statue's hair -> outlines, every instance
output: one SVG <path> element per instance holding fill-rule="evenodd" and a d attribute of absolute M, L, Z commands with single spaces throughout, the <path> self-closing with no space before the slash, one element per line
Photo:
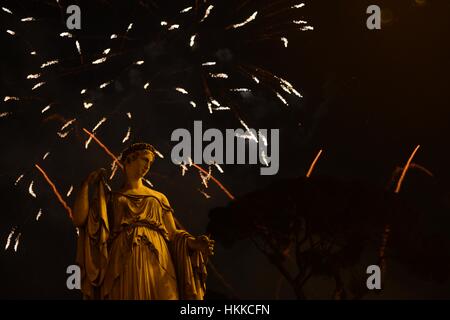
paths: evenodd
<path fill-rule="evenodd" d="M 138 151 L 149 150 L 153 155 L 155 159 L 156 154 L 155 150 L 156 150 L 151 144 L 145 143 L 134 143 L 124 150 L 122 152 L 119 159 L 122 163 L 124 163 L 128 156 Z"/>

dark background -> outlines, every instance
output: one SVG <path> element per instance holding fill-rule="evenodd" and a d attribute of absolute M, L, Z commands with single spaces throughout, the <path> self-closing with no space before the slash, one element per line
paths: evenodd
<path fill-rule="evenodd" d="M 206 230 L 209 209 L 228 203 L 226 196 L 213 184 L 205 191 L 212 196 L 208 200 L 197 190 L 202 187 L 197 173 L 192 167 L 183 178 L 178 167 L 170 162 L 170 134 L 176 127 L 193 128 L 193 120 L 203 120 L 204 127 L 239 128 L 239 122 L 229 113 L 209 115 L 206 106 L 200 103 L 196 110 L 191 109 L 187 100 L 160 88 L 175 86 L 180 79 L 191 84 L 194 97 L 200 99 L 202 88 L 196 85 L 196 73 L 188 71 L 173 77 L 166 76 L 157 84 L 153 96 L 143 92 L 142 87 L 149 77 L 164 68 L 166 75 L 192 62 L 177 46 L 152 37 L 151 31 L 139 28 L 146 15 L 158 22 L 162 19 L 145 11 L 133 1 L 126 5 L 111 1 L 77 2 L 82 10 L 82 29 L 79 33 L 83 53 L 99 52 L 108 47 L 108 34 L 122 32 L 135 20 L 136 34 L 148 36 L 146 42 L 126 42 L 123 48 L 147 48 L 130 52 L 127 58 L 118 58 L 113 66 L 68 76 L 57 76 L 80 63 L 73 39 L 60 39 L 57 34 L 66 31 L 60 10 L 53 2 L 27 1 L 1 1 L 16 14 L 0 13 L 0 92 L 1 96 L 28 96 L 31 92 L 26 75 L 37 71 L 40 63 L 30 58 L 27 43 L 5 33 L 8 28 L 20 33 L 20 38 L 26 38 L 47 61 L 55 57 L 73 57 L 64 60 L 64 69 L 49 75 L 48 83 L 39 97 L 55 97 L 58 101 L 44 117 L 40 111 L 49 100 L 28 100 L 20 102 L 0 102 L 0 112 L 13 112 L 8 117 L 0 118 L 0 137 L 2 154 L 0 168 L 1 207 L 0 222 L 0 298 L 79 299 L 81 294 L 66 289 L 66 267 L 74 262 L 77 235 L 67 215 L 32 164 L 41 163 L 65 195 L 71 184 L 78 187 L 89 172 L 99 167 L 109 168 L 111 160 L 93 141 L 85 152 L 83 132 L 72 132 L 65 141 L 54 135 L 63 123 L 48 116 L 60 114 L 67 120 L 78 116 L 83 126 L 92 129 L 106 111 L 110 113 L 108 120 L 99 130 L 99 136 L 117 155 L 123 148 L 122 139 L 130 122 L 133 128 L 132 140 L 153 143 L 166 157 L 155 162 L 149 177 L 156 189 L 167 195 L 179 219 L 191 233 L 200 234 Z M 224 165 L 225 174 L 213 173 L 236 196 L 262 188 L 277 179 L 303 176 L 318 150 L 324 151 L 315 173 L 347 180 L 357 179 L 382 187 L 388 182 L 395 167 L 403 164 L 416 145 L 422 145 L 415 161 L 430 170 L 441 187 L 442 197 L 448 196 L 449 156 L 447 149 L 450 113 L 448 94 L 450 90 L 449 71 L 450 2 L 443 0 L 343 1 L 307 1 L 300 14 L 314 26 L 314 31 L 289 35 L 289 49 L 284 49 L 278 40 L 240 46 L 240 37 L 227 42 L 231 48 L 222 48 L 220 41 L 211 36 L 211 52 L 219 56 L 230 51 L 234 59 L 248 60 L 288 79 L 305 97 L 300 100 L 293 100 L 289 107 L 281 105 L 270 94 L 258 93 L 240 110 L 252 128 L 280 128 L 280 170 L 277 176 L 259 176 L 259 166 L 242 166 Z M 213 262 L 240 298 L 274 299 L 279 274 L 249 242 L 241 241 L 228 251 L 218 245 Z M 450 287 L 416 279 L 400 265 L 393 265 L 383 292 L 376 297 L 400 299 L 411 298 L 449 298 Z M 92 91 L 90 98 L 96 102 L 89 112 L 82 113 L 79 89 L 93 87 L 117 75 L 117 70 L 122 70 L 116 82 L 105 90 Z M 382 30 L 370 31 L 366 28 L 366 7 L 377 3 L 382 9 Z M 18 251 L 3 249 L 10 231 L 15 225 L 21 233 Z M 327 298 L 327 282 L 317 278 L 309 291 L 311 298 Z M 228 296 L 229 292 L 211 272 L 208 287 L 215 295 Z M 162 13 L 187 6 L 185 1 L 157 2 Z M 38 23 L 22 24 L 16 20 L 28 16 L 43 17 Z M 123 67 L 129 63 L 145 57 L 144 69 Z M 289 299 L 294 297 L 289 288 L 283 285 L 280 297 Z M 38 196 L 35 200 L 27 192 L 31 180 Z M 229 12 L 220 11 L 216 19 L 227 19 Z M 13 183 L 22 172 L 24 177 L 17 187 Z M 134 118 L 129 121 L 123 113 L 131 110 Z M 40 207 L 44 212 L 40 220 L 34 221 Z M 44 161 L 40 158 L 49 150 L 53 153 Z M 257 26 L 248 32 L 257 35 Z M 73 193 L 67 203 L 73 203 Z M 63 7 L 70 3 L 61 1 Z"/>

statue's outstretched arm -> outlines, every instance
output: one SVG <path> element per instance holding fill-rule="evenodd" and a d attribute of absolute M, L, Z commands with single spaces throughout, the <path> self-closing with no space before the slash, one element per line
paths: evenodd
<path fill-rule="evenodd" d="M 208 256 L 209 255 L 213 255 L 214 251 L 214 245 L 215 241 L 204 235 L 199 237 L 195 237 L 189 234 L 186 239 L 188 248 L 195 251 L 201 251 Z M 166 211 L 164 215 L 164 223 L 169 234 L 169 239 L 174 239 L 176 232 L 183 231 L 187 233 L 186 230 L 177 229 L 175 221 L 173 215 L 171 211 Z M 167 201 L 166 199 L 163 200 Z"/>
<path fill-rule="evenodd" d="M 181 229 L 177 229 L 174 218 L 172 214 L 172 210 L 166 210 L 164 214 L 164 222 L 169 233 L 170 243 L 170 249 L 173 259 L 176 271 L 179 290 L 180 299 L 189 300 L 202 300 L 204 296 L 206 288 L 206 279 L 207 273 L 206 266 L 209 249 L 213 249 L 212 245 L 205 236 L 198 237 L 194 237 L 186 231 Z M 205 256 L 201 253 L 206 252 Z"/>

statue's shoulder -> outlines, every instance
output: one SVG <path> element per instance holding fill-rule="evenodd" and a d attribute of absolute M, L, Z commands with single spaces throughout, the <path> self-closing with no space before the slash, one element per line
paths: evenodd
<path fill-rule="evenodd" d="M 156 190 L 146 187 L 146 192 L 148 192 L 148 195 L 152 196 L 158 199 L 164 209 L 168 210 L 172 210 L 170 203 L 168 199 L 165 194 Z"/>
<path fill-rule="evenodd" d="M 146 187 L 146 190 L 147 194 L 155 197 L 159 200 L 164 204 L 169 206 L 169 202 L 167 197 L 166 196 L 166 195 L 161 192 L 157 191 L 157 190 Z"/>

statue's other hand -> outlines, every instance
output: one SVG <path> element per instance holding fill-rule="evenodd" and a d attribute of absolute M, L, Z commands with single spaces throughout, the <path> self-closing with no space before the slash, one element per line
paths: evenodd
<path fill-rule="evenodd" d="M 214 249 L 215 241 L 210 239 L 206 235 L 202 235 L 196 239 L 197 245 L 198 250 L 202 252 L 206 255 L 208 256 L 210 255 L 214 255 Z"/>

